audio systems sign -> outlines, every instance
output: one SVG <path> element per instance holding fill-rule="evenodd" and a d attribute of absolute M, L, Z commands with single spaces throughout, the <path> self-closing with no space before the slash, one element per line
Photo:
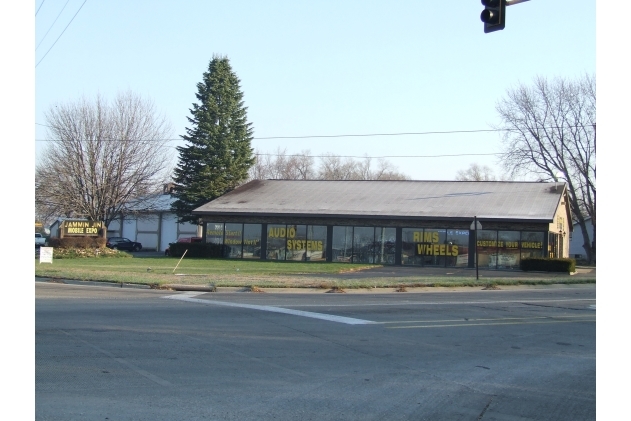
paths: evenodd
<path fill-rule="evenodd" d="M 79 220 L 67 220 L 62 223 L 62 237 L 71 236 L 98 236 L 104 226 L 102 222 Z"/>

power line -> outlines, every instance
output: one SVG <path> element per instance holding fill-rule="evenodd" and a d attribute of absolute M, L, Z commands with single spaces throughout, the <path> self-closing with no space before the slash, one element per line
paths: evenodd
<path fill-rule="evenodd" d="M 35 49 L 36 51 L 46 37 L 56 22 L 70 0 L 67 0 L 65 4 L 60 12 L 57 16 L 53 23 L 51 25 L 46 33 L 36 47 L 36 49 Z"/>
<path fill-rule="evenodd" d="M 506 131 L 511 129 L 481 129 L 479 130 L 465 130 L 443 131 L 415 132 L 389 133 L 356 134 L 328 135 L 318 135 L 296 136 L 277 136 L 253 138 L 256 139 L 262 140 L 273 139 L 298 139 L 321 138 L 357 137 L 395 136 L 416 135 L 441 134 L 471 133 Z"/>
<path fill-rule="evenodd" d="M 355 156 L 333 155 L 315 155 L 293 154 L 285 154 L 287 155 L 280 154 L 260 153 L 256 153 L 253 155 L 260 156 L 274 156 L 297 157 L 304 156 L 312 158 L 328 158 L 332 157 L 337 158 L 374 159 L 385 158 L 432 158 L 451 157 L 474 156 L 484 156 L 501 155 L 501 153 L 482 153 L 460 154 L 452 154 L 430 155 L 408 155 L 386 156 Z"/>
<path fill-rule="evenodd" d="M 88 0 L 84 0 L 84 1 L 78 10 L 65 28 L 49 49 L 44 55 L 38 62 L 35 67 L 36 67 L 41 63 L 57 42 L 58 41 L 69 26 L 77 15 L 87 1 Z"/>
<path fill-rule="evenodd" d="M 286 139 L 301 139 L 324 138 L 360 137 L 396 136 L 420 135 L 441 134 L 454 134 L 471 133 L 494 132 L 502 132 L 517 131 L 517 129 L 477 129 L 473 130 L 462 130 L 440 131 L 414 132 L 381 133 L 359 134 L 318 135 L 292 136 L 253 137 L 252 140 L 263 140 Z M 181 138 L 167 138 L 163 139 L 145 139 L 145 141 L 179 141 L 184 140 Z M 40 141 L 44 142 L 49 141 L 58 141 L 58 139 L 35 139 L 35 141 Z M 561 128 L 558 126 L 552 126 L 548 127 L 541 127 L 538 129 L 554 129 Z M 130 139 L 110 139 L 107 141 L 126 141 Z M 569 128 L 586 127 L 581 125 L 577 125 L 575 126 L 565 126 Z M 53 127 L 44 124 L 36 123 L 34 124 L 51 128 Z"/>
<path fill-rule="evenodd" d="M 383 133 L 361 134 L 320 135 L 296 136 L 283 136 L 261 137 L 253 137 L 252 140 L 294 139 L 326 138 L 355 137 L 366 137 L 389 136 L 417 135 L 440 134 L 476 133 L 479 132 L 491 132 L 510 131 L 513 129 L 481 129 L 479 130 L 468 130 L 446 131 L 413 132 L 399 133 Z M 152 141 L 173 141 L 184 140 L 181 138 L 168 138 L 164 139 L 149 139 Z M 35 139 L 35 141 L 57 141 L 57 139 Z M 129 139 L 108 139 L 111 141 L 125 141 Z M 35 124 L 46 127 L 53 128 L 50 126 L 38 123 Z"/>
<path fill-rule="evenodd" d="M 37 10 L 35 16 L 37 16 L 37 14 L 41 8 L 43 4 L 45 1 L 46 0 L 42 0 L 42 3 L 41 1 L 40 5 Z"/>

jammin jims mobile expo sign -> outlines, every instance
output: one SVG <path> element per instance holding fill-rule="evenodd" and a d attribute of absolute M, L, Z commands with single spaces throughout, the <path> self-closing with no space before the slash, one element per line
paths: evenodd
<path fill-rule="evenodd" d="M 63 237 L 70 236 L 95 236 L 99 235 L 99 232 L 104 226 L 102 222 L 91 221 L 73 220 L 67 220 L 62 222 L 62 229 Z"/>

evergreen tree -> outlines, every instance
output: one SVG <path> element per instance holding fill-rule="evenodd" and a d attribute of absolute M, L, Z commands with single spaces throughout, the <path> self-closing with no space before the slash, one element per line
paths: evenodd
<path fill-rule="evenodd" d="M 251 144 L 253 129 L 248 122 L 239 80 L 232 70 L 227 57 L 213 56 L 207 71 L 203 75 L 203 81 L 197 84 L 198 91 L 196 95 L 199 103 L 194 103 L 189 120 L 191 126 L 186 128 L 186 135 L 181 137 L 187 142 L 186 146 L 178 147 L 179 161 L 174 171 L 175 186 L 173 194 L 177 199 L 171 207 L 178 217 L 179 222 L 196 222 L 197 218 L 190 214 L 192 210 L 234 189 L 248 178 L 248 171 L 255 161 Z"/>

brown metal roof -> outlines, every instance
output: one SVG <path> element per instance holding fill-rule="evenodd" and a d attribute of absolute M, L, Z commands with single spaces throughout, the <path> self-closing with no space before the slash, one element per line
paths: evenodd
<path fill-rule="evenodd" d="M 514 182 L 426 181 L 340 181 L 318 180 L 254 180 L 194 210 L 193 214 L 201 216 L 222 215 L 264 216 L 269 215 L 284 216 L 378 217 L 425 219 L 470 219 L 474 216 L 485 219 L 543 221 L 552 221 L 565 189 L 564 183 Z"/>

